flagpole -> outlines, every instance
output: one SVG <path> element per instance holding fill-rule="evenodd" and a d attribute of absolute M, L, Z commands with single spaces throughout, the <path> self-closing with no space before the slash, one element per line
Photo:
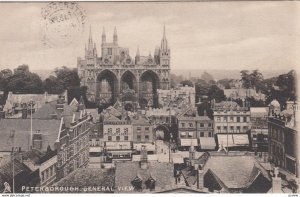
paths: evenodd
<path fill-rule="evenodd" d="M 14 167 L 14 161 L 15 163 L 14 154 L 14 145 L 15 147 L 14 138 L 14 130 L 12 130 L 12 135 L 13 133 L 12 138 L 13 142 L 12 153 L 12 158 L 13 162 L 12 160 L 13 172 L 12 171 L 13 175 L 13 193 L 15 193 L 15 175 L 14 170 L 15 172 Z"/>

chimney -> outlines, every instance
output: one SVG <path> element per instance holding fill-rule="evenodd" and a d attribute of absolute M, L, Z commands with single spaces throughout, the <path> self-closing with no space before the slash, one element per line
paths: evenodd
<path fill-rule="evenodd" d="M 141 153 L 141 158 L 140 163 L 141 169 L 148 169 L 148 160 L 147 151 L 145 147 L 146 146 L 142 146 Z"/>
<path fill-rule="evenodd" d="M 42 133 L 41 135 L 40 130 L 38 130 L 33 134 L 32 139 L 32 149 L 34 149 L 41 150 L 42 148 Z"/>
<path fill-rule="evenodd" d="M 191 143 L 191 146 L 189 152 L 189 160 L 190 164 L 193 162 L 191 161 L 195 159 L 195 152 L 194 147 Z"/>
<path fill-rule="evenodd" d="M 281 177 L 278 177 L 279 169 L 280 168 L 276 167 L 274 169 L 274 177 L 272 177 L 272 192 L 275 193 L 282 193 L 282 192 L 281 185 L 282 187 L 281 181 Z"/>
<path fill-rule="evenodd" d="M 27 108 L 24 107 L 22 110 L 22 119 L 27 119 L 28 113 Z"/>
<path fill-rule="evenodd" d="M 57 101 L 56 108 L 58 110 L 63 111 L 65 100 L 65 96 L 60 95 Z"/>
<path fill-rule="evenodd" d="M 203 170 L 200 164 L 195 164 L 195 170 L 197 170 L 197 189 L 198 189 L 202 190 L 204 187 L 204 178 L 203 174 L 204 174 Z"/>
<path fill-rule="evenodd" d="M 286 101 L 286 109 L 289 110 L 293 110 L 293 106 L 295 105 L 294 101 Z"/>
<path fill-rule="evenodd" d="M 48 103 L 48 99 L 47 101 L 48 97 L 48 93 L 47 90 L 44 94 L 44 99 L 45 103 Z"/>

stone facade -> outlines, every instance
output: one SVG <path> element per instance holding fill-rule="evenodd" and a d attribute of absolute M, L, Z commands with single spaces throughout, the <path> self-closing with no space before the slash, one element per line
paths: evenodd
<path fill-rule="evenodd" d="M 84 59 L 78 58 L 77 64 L 78 74 L 81 80 L 81 85 L 84 85 L 88 87 L 87 95 L 89 100 L 95 102 L 100 105 L 103 104 L 112 104 L 118 100 L 134 100 L 138 102 L 142 108 L 148 106 L 158 107 L 158 102 L 157 89 L 163 89 L 165 90 L 170 88 L 170 49 L 166 38 L 165 29 L 164 30 L 163 37 L 161 41 L 161 47 L 156 47 L 153 57 L 151 53 L 147 56 L 141 56 L 138 47 L 135 58 L 131 57 L 128 48 L 120 47 L 118 43 L 118 37 L 116 28 L 114 29 L 113 42 L 110 43 L 106 41 L 106 36 L 105 31 L 103 28 L 101 47 L 101 56 L 99 57 L 97 53 L 96 45 L 93 41 L 91 31 L 88 41 L 88 45 L 85 49 L 85 55 Z"/>
<path fill-rule="evenodd" d="M 280 107 L 276 109 L 276 106 L 272 105 L 270 107 L 270 111 L 271 111 L 270 115 L 268 119 L 269 141 L 269 154 L 271 163 L 272 163 L 292 173 L 298 177 L 298 172 L 299 160 L 297 156 L 298 154 L 297 139 L 299 138 L 297 129 L 296 124 L 297 117 L 296 116 L 298 109 L 297 103 L 291 102 L 287 102 L 287 109 L 280 111 Z"/>
<path fill-rule="evenodd" d="M 245 133 L 249 130 L 250 126 L 250 111 L 248 107 L 240 107 L 236 102 L 224 101 L 220 102 L 222 103 L 217 103 L 212 106 L 214 113 L 213 112 L 214 120 L 214 130 L 215 134 L 222 133 Z"/>
<path fill-rule="evenodd" d="M 89 136 L 91 120 L 91 116 L 85 112 L 87 110 L 80 110 L 77 114 L 73 113 L 73 117 L 70 121 L 66 117 L 62 118 L 58 136 L 55 146 L 57 150 L 57 181 L 64 177 L 73 171 L 79 168 L 86 167 L 88 163 L 89 149 Z"/>

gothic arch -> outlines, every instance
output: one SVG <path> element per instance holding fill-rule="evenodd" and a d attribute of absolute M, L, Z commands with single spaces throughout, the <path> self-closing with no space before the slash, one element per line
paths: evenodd
<path fill-rule="evenodd" d="M 110 70 L 107 69 L 102 71 L 97 74 L 97 87 L 96 94 L 97 100 L 101 103 L 109 104 L 113 104 L 115 103 L 118 96 L 118 79 L 115 73 Z"/>
<path fill-rule="evenodd" d="M 120 79 L 121 91 L 122 93 L 124 89 L 125 91 L 126 89 L 127 88 L 134 90 L 137 94 L 138 91 L 137 80 L 137 78 L 133 72 L 129 70 L 126 70 L 122 75 Z"/>
<path fill-rule="evenodd" d="M 145 99 L 150 103 L 152 107 L 158 107 L 158 102 L 157 89 L 161 88 L 160 87 L 160 82 L 158 74 L 151 70 L 145 70 L 140 76 L 140 83 L 139 85 L 140 89 L 139 94 L 140 92 L 140 104 L 144 104 L 141 101 Z M 142 108 L 147 107 L 141 105 Z"/>

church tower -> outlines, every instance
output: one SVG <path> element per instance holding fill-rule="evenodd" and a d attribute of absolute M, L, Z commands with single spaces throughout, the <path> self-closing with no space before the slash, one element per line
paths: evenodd
<path fill-rule="evenodd" d="M 171 66 L 170 65 L 170 51 L 166 37 L 166 34 L 165 27 L 164 25 L 163 37 L 161 41 L 160 54 L 160 66 L 167 67 Z"/>

